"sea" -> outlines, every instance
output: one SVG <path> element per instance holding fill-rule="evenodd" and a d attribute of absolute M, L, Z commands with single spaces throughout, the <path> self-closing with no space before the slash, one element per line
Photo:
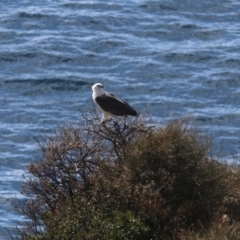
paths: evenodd
<path fill-rule="evenodd" d="M 41 154 L 38 141 L 42 134 L 51 135 L 59 128 L 82 121 L 81 111 L 93 111 L 91 86 L 95 83 L 102 83 L 105 89 L 127 102 L 140 112 L 147 109 L 156 123 L 165 124 L 172 119 L 191 118 L 191 122 L 213 141 L 212 155 L 221 159 L 238 161 L 240 156 L 240 0 L 205 0 L 201 1 L 179 0 L 116 0 L 112 1 L 98 0 L 10 0 L 1 0 L 0 15 L 0 239 L 4 239 L 6 231 L 16 227 L 16 221 L 25 221 L 23 217 L 14 211 L 10 201 L 24 197 L 20 193 L 23 175 L 28 164 L 36 160 Z"/>

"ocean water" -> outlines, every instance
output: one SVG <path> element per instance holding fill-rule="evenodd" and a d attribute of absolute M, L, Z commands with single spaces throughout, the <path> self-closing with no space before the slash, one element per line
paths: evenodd
<path fill-rule="evenodd" d="M 42 133 L 51 134 L 56 128 L 81 121 L 80 111 L 83 107 L 87 111 L 92 110 L 91 87 L 96 82 L 102 83 L 106 90 L 127 101 L 139 111 L 147 108 L 157 122 L 164 123 L 170 119 L 191 116 L 194 123 L 212 139 L 214 144 L 214 154 L 228 157 L 240 157 L 240 4 L 239 0 L 215 0 L 197 1 L 151 0 L 80 1 L 62 0 L 56 1 L 2 0 L 0 11 L 0 211 L 0 239 L 2 239 L 6 228 L 11 229 L 17 220 L 24 220 L 11 208 L 10 200 L 23 197 L 19 193 L 25 166 L 36 159 L 39 154 L 37 140 Z"/>

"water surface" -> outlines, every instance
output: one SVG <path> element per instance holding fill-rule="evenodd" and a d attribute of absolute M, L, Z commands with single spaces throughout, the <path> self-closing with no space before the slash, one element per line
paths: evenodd
<path fill-rule="evenodd" d="M 58 127 L 81 121 L 80 108 L 91 110 L 91 86 L 97 82 L 101 82 L 107 90 L 122 98 L 139 110 L 147 107 L 152 114 L 154 120 L 163 123 L 174 117 L 185 117 L 191 115 L 195 123 L 214 140 L 214 155 L 238 156 L 240 149 L 240 70 L 240 2 L 235 0 L 217 0 L 196 2 L 187 0 L 177 1 L 96 1 L 78 1 L 62 0 L 58 1 L 2 0 L 0 13 L 0 160 L 0 226 L 9 228 L 15 225 L 14 221 L 21 219 L 11 208 L 9 201 L 21 196 L 19 192 L 22 180 L 23 168 L 39 155 L 37 140 L 42 132 L 50 134 Z M 0 229 L 0 238 L 5 233 Z"/>

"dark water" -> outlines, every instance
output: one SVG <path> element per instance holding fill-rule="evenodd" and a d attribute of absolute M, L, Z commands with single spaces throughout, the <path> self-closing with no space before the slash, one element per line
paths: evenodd
<path fill-rule="evenodd" d="M 183 117 L 191 115 L 195 124 L 205 131 L 213 140 L 215 153 L 239 156 L 240 148 L 240 5 L 238 0 L 174 1 L 169 0 L 157 1 L 74 1 L 62 0 L 56 1 L 2 0 L 0 10 L 0 179 L 0 227 L 12 227 L 19 217 L 10 207 L 9 200 L 20 196 L 19 191 L 22 179 L 23 167 L 34 159 L 39 152 L 36 141 L 42 131 L 49 134 L 57 127 L 82 120 L 79 111 L 83 106 L 87 110 L 91 109 L 91 85 L 100 81 L 107 90 L 128 101 L 138 110 L 148 107 L 155 121 L 164 122 L 174 117 Z M 0 239 L 4 231 L 0 229 Z"/>

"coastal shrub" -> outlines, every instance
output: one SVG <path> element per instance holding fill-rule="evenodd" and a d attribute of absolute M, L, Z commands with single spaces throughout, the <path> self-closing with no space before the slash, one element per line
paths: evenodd
<path fill-rule="evenodd" d="M 83 113 L 84 123 L 80 126 L 70 126 L 56 131 L 55 135 L 51 137 L 43 137 L 40 141 L 40 147 L 42 154 L 42 158 L 33 162 L 28 166 L 25 179 L 22 188 L 22 192 L 27 198 L 14 203 L 15 209 L 27 218 L 27 221 L 18 226 L 17 231 L 13 239 L 30 240 L 57 239 L 55 240 L 104 239 L 183 239 L 191 232 L 204 234 L 214 223 L 219 222 L 222 215 L 231 209 L 232 197 L 236 200 L 239 196 L 232 194 L 236 189 L 233 184 L 236 179 L 236 174 L 228 164 L 222 164 L 210 157 L 211 144 L 208 138 L 194 129 L 187 120 L 174 120 L 163 126 L 151 124 L 147 117 L 139 116 L 135 118 L 123 117 L 100 124 L 95 115 Z"/>

